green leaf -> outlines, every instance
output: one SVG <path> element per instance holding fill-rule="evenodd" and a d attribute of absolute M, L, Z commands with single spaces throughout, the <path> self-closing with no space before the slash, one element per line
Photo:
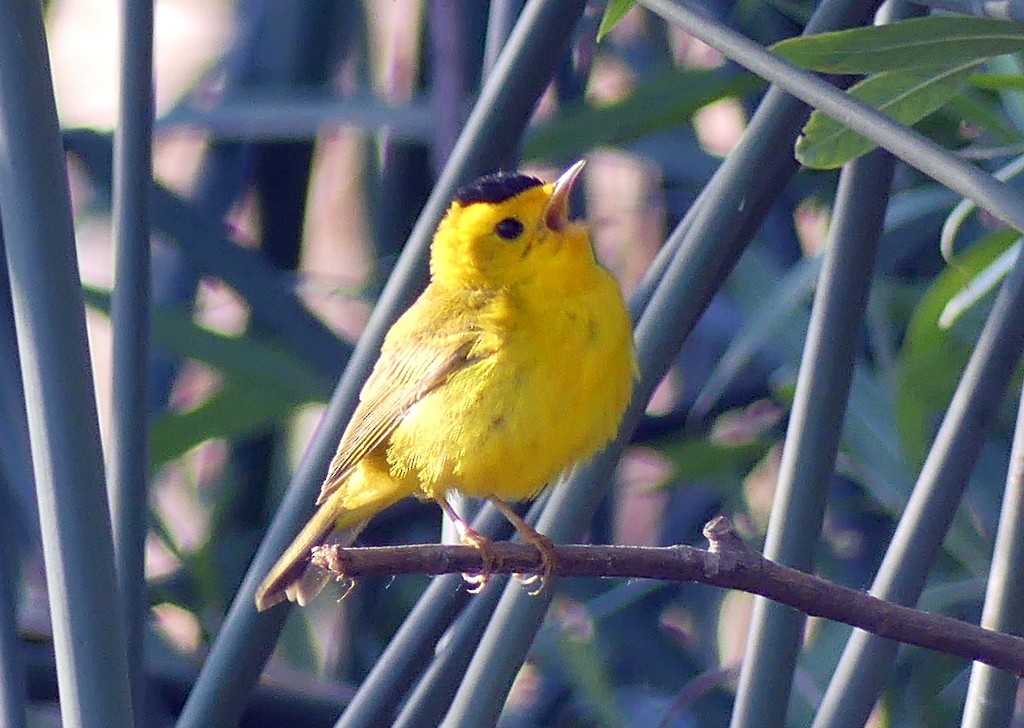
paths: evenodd
<path fill-rule="evenodd" d="M 936 278 L 922 298 L 910 322 L 899 358 L 897 371 L 896 414 L 898 432 L 908 457 L 913 462 L 922 462 L 939 417 L 946 409 L 972 350 L 987 307 L 975 306 L 962 314 L 949 328 L 940 326 L 940 319 L 948 304 L 979 274 L 990 266 L 1018 238 L 1018 232 L 1003 230 L 992 234 L 953 259 L 948 267 Z"/>
<path fill-rule="evenodd" d="M 940 234 L 940 251 L 944 259 L 948 262 L 953 258 L 957 236 L 968 217 L 978 209 L 974 201 L 964 198 L 954 206 L 947 216 Z M 1024 173 L 1024 158 L 1016 158 L 991 174 L 998 180 L 1005 182 Z"/>
<path fill-rule="evenodd" d="M 652 448 L 672 462 L 673 470 L 671 478 L 673 482 L 726 477 L 738 473 L 747 473 L 759 462 L 775 443 L 775 438 L 759 437 L 740 443 L 715 443 L 704 437 L 686 439 L 665 444 L 653 443 Z"/>
<path fill-rule="evenodd" d="M 762 87 L 762 80 L 747 74 L 735 75 L 716 70 L 692 69 L 684 70 L 670 69 L 639 85 L 631 96 L 608 106 L 596 107 L 582 103 L 568 109 L 556 119 L 539 125 L 530 131 L 524 143 L 524 157 L 533 160 L 541 159 L 556 162 L 579 158 L 582 154 L 596 146 L 622 146 L 648 134 L 688 123 L 700 108 L 720 99 L 740 96 Z"/>
<path fill-rule="evenodd" d="M 873 498 L 891 513 L 898 516 L 903 510 L 914 486 L 914 479 L 905 455 L 895 428 L 892 413 L 898 406 L 894 401 L 901 393 L 889 377 L 875 375 L 865 364 L 856 364 L 843 435 L 843 454 L 837 464 L 839 471 L 863 485 Z M 975 573 L 984 573 L 992 547 L 961 509 L 956 513 L 944 541 L 944 549 Z M 924 451 L 916 458 L 919 464 Z"/>
<path fill-rule="evenodd" d="M 942 313 L 939 320 L 939 326 L 944 329 L 951 327 L 967 311 L 992 292 L 1011 271 L 1019 255 L 1021 247 L 1021 240 L 1019 237 L 1015 243 L 979 273 L 973 277 L 959 293 L 949 300 Z"/>
<path fill-rule="evenodd" d="M 804 68 L 829 73 L 856 74 L 886 71 L 904 71 L 921 68 L 961 67 L 966 64 L 1000 55 L 1024 50 L 1024 28 L 1015 22 L 993 19 L 958 16 L 934 16 L 907 20 L 882 26 L 874 26 L 788 39 L 771 47 L 778 55 Z"/>
<path fill-rule="evenodd" d="M 610 0 L 606 8 L 597 32 L 597 42 L 602 41 L 618 24 L 632 8 L 635 4 L 635 0 Z"/>
<path fill-rule="evenodd" d="M 700 416 L 709 411 L 725 391 L 729 385 L 742 371 L 759 351 L 766 349 L 783 334 L 783 329 L 794 327 L 794 317 L 800 313 L 799 326 L 804 329 L 806 322 L 806 310 L 820 273 L 822 261 L 821 255 L 803 259 L 793 266 L 772 289 L 770 295 L 765 298 L 773 303 L 755 309 L 737 334 L 732 338 L 696 399 L 692 408 L 694 416 Z"/>
<path fill-rule="evenodd" d="M 955 95 L 980 62 L 973 62 L 965 65 L 941 70 L 917 68 L 877 74 L 853 86 L 848 93 L 902 123 L 913 124 L 939 108 Z M 796 147 L 796 156 L 803 165 L 817 169 L 833 169 L 874 149 L 876 145 L 825 114 L 815 111 L 811 116 Z"/>
<path fill-rule="evenodd" d="M 975 87 L 980 89 L 998 91 L 1024 91 L 1024 76 L 1015 74 L 1004 74 L 978 73 L 971 77 L 971 84 Z"/>
<path fill-rule="evenodd" d="M 268 424 L 286 418 L 296 406 L 313 401 L 325 401 L 330 392 L 330 383 L 298 357 L 272 340 L 249 333 L 238 336 L 230 336 L 203 328 L 189 316 L 172 310 L 156 308 L 152 311 L 153 338 L 156 344 L 176 355 L 200 361 L 217 369 L 225 376 L 229 385 L 189 412 L 164 414 L 154 422 L 151 434 L 151 464 L 155 469 L 208 439 L 249 434 Z M 85 285 L 82 291 L 87 305 L 110 315 L 110 291 Z"/>
<path fill-rule="evenodd" d="M 811 17 L 814 6 L 800 0 L 767 0 L 763 3 L 758 0 L 740 0 L 732 14 L 734 19 L 743 21 L 738 24 L 742 27 L 751 27 L 747 24 L 757 22 L 758 13 L 763 11 L 764 5 L 773 8 L 782 15 L 801 27 L 805 26 Z"/>
<path fill-rule="evenodd" d="M 593 622 L 580 605 L 566 603 L 564 609 L 571 610 L 573 616 L 565 618 L 566 624 L 560 632 L 558 643 L 569 679 L 573 683 L 578 695 L 590 703 L 595 713 L 594 718 L 602 728 L 609 728 L 626 724 L 616 705 L 613 683 L 608 672 L 608 661 L 599 651 L 598 642 L 595 638 Z"/>
<path fill-rule="evenodd" d="M 238 336 L 230 336 L 201 327 L 189 316 L 176 311 L 163 308 L 153 308 L 152 313 L 153 336 L 155 344 L 176 355 L 197 360 L 216 368 L 230 380 L 289 393 L 291 400 L 326 401 L 331 391 L 331 383 L 303 360 L 270 338 L 248 333 Z M 109 315 L 110 309 L 110 292 L 101 288 L 82 286 L 86 305 Z"/>
<path fill-rule="evenodd" d="M 206 440 L 251 434 L 262 427 L 286 418 L 296 406 L 303 404 L 306 400 L 289 391 L 275 388 L 229 385 L 213 395 L 201 405 L 189 411 L 162 415 L 153 424 L 151 434 L 151 462 L 154 469 L 184 454 L 192 448 Z"/>
<path fill-rule="evenodd" d="M 929 584 L 922 593 L 917 604 L 917 608 L 930 612 L 948 613 L 958 610 L 966 604 L 979 604 L 985 599 L 986 585 L 986 579 L 974 577 L 965 578 L 960 574 L 953 575 L 942 574 L 931 577 Z"/>
<path fill-rule="evenodd" d="M 953 95 L 946 106 L 940 109 L 939 113 L 950 116 L 959 127 L 967 125 L 990 136 L 993 141 L 1004 144 L 1013 144 L 1021 141 L 1021 134 L 1007 121 L 998 101 L 982 98 L 982 96 L 969 88 Z M 977 74 L 969 76 L 969 84 Z"/>

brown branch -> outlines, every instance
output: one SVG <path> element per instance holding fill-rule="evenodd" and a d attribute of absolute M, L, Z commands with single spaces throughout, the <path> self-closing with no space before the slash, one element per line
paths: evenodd
<path fill-rule="evenodd" d="M 1020 676 L 1024 674 L 1024 638 L 995 632 L 951 618 L 898 605 L 767 560 L 744 544 L 726 517 L 718 517 L 707 524 L 703 530 L 710 543 L 708 551 L 688 546 L 654 547 L 563 545 L 555 547 L 555 576 L 643 578 L 704 583 L 753 593 L 790 606 L 806 614 L 841 622 L 892 640 L 982 662 Z M 481 552 L 474 547 L 435 545 L 362 548 L 317 547 L 312 562 L 344 578 L 372 575 L 471 573 L 482 567 Z M 539 553 L 533 546 L 495 541 L 492 573 L 535 573 L 542 569 Z"/>

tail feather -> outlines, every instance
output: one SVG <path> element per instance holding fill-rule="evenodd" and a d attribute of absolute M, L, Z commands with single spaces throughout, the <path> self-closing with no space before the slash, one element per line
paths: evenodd
<path fill-rule="evenodd" d="M 391 492 L 380 493 L 380 497 L 351 510 L 339 505 L 343 493 L 338 492 L 320 507 L 270 571 L 257 591 L 255 600 L 258 611 L 263 611 L 287 599 L 304 606 L 319 592 L 331 577 L 329 572 L 310 563 L 313 548 L 324 544 L 351 545 L 373 515 L 405 496 L 404 492 L 395 489 Z"/>
<path fill-rule="evenodd" d="M 332 579 L 338 576 L 311 563 L 307 563 L 300 576 L 285 588 L 284 593 L 288 600 L 294 602 L 303 607 L 307 605 L 324 587 Z M 359 534 L 369 521 L 369 518 L 356 525 L 343 529 L 335 528 L 315 546 L 335 546 L 343 548 L 352 545 Z"/>

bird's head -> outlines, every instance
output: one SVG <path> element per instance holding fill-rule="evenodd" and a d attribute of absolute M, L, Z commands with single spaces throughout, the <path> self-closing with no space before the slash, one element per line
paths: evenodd
<path fill-rule="evenodd" d="M 562 264 L 571 266 L 583 260 L 593 263 L 594 259 L 586 226 L 569 220 L 569 198 L 572 188 L 584 165 L 582 159 L 568 169 L 553 183 L 546 183 L 534 177 L 517 173 L 500 173 L 482 177 L 459 191 L 437 230 L 431 249 L 431 274 L 434 281 L 443 285 L 473 288 L 491 288 L 511 286 L 537 276 L 551 275 Z"/>

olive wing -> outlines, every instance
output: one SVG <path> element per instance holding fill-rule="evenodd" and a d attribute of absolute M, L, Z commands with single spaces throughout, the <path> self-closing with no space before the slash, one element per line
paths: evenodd
<path fill-rule="evenodd" d="M 411 407 L 426 395 L 444 383 L 451 374 L 480 359 L 473 352 L 479 336 L 474 328 L 456 320 L 424 315 L 414 307 L 395 324 L 384 343 L 380 357 L 360 394 L 360 401 L 342 437 L 317 501 L 318 506 L 341 486 L 350 470 L 367 454 L 385 442 Z"/>

